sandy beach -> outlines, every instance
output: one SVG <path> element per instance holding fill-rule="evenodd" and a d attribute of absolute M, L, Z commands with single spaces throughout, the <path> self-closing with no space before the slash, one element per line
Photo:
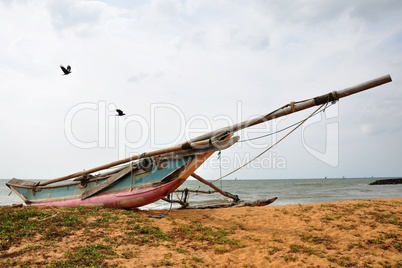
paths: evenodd
<path fill-rule="evenodd" d="M 271 267 L 402 267 L 402 198 L 394 199 L 362 200 L 296 205 L 229 208 L 194 210 L 173 210 L 165 217 L 161 219 L 147 217 L 151 215 L 157 216 L 167 211 L 131 211 L 95 208 L 36 208 L 26 207 L 20 208 L 0 207 L 2 224 L 0 228 L 0 267 L 73 267 Z"/>

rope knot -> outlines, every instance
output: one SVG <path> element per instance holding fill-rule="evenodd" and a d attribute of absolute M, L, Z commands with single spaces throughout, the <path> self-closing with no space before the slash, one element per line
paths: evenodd
<path fill-rule="evenodd" d="M 292 113 L 296 111 L 295 104 L 295 102 L 293 101 L 291 102 L 290 103 L 291 111 Z"/>

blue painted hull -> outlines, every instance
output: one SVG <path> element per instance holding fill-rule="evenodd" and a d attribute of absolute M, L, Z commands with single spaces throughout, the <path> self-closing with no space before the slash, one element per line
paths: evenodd
<path fill-rule="evenodd" d="M 187 178 L 201 163 L 199 157 L 193 156 L 189 156 L 181 158 L 167 161 L 160 165 L 155 165 L 149 170 L 136 170 L 135 172 L 129 171 L 115 182 L 98 192 L 94 195 L 87 198 L 82 198 L 86 192 L 105 183 L 110 176 L 102 177 L 93 177 L 86 181 L 72 181 L 65 183 L 48 186 L 38 186 L 26 185 L 22 185 L 15 178 L 6 184 L 22 198 L 27 205 L 42 206 L 64 206 L 97 205 L 106 207 L 127 208 L 138 207 L 152 203 L 168 195 L 180 186 Z"/>

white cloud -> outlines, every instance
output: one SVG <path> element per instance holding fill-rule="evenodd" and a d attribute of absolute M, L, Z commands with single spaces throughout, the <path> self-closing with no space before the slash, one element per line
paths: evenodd
<path fill-rule="evenodd" d="M 103 11 L 107 10 L 107 6 L 101 2 L 95 1 L 50 1 L 48 4 L 48 11 L 51 18 L 51 22 L 53 26 L 57 30 L 63 30 L 67 28 L 75 27 L 76 28 L 84 25 L 89 28 L 96 28 L 97 24 L 101 23 L 102 19 Z"/>

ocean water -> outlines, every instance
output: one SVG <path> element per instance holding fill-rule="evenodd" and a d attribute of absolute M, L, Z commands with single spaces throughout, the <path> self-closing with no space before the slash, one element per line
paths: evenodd
<path fill-rule="evenodd" d="M 304 204 L 322 202 L 328 202 L 344 200 L 369 199 L 385 198 L 402 197 L 402 184 L 392 185 L 368 185 L 376 180 L 386 178 L 345 178 L 343 179 L 295 179 L 261 180 L 224 180 L 213 183 L 218 187 L 227 192 L 238 195 L 241 200 L 252 201 L 277 197 L 279 198 L 271 205 Z M 190 193 L 189 201 L 192 206 L 213 204 L 225 202 L 230 202 L 231 200 L 219 194 L 204 194 Z M 5 184 L 9 180 L 0 180 L 0 206 L 22 203 L 21 199 L 10 190 Z M 193 190 L 207 191 L 212 189 L 205 185 L 195 180 L 187 180 L 179 189 L 187 188 Z M 145 209 L 165 209 L 170 207 L 169 203 L 163 201 L 159 201 L 142 208 Z M 172 195 L 174 198 L 181 197 L 180 192 Z M 180 207 L 176 203 L 173 207 Z"/>

